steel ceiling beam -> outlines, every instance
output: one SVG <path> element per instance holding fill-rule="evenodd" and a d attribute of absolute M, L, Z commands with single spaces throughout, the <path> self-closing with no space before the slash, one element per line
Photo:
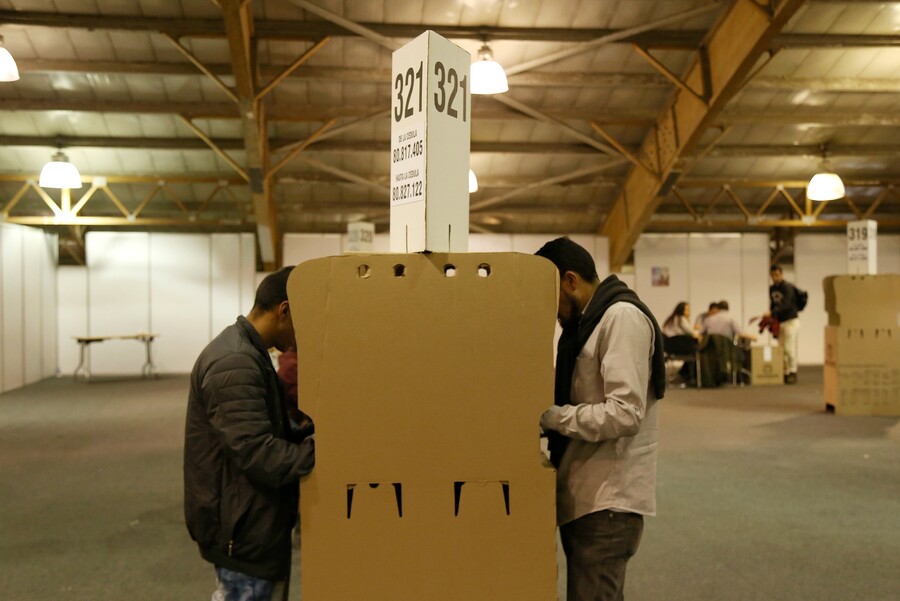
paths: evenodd
<path fill-rule="evenodd" d="M 0 101 L 0 111 L 26 111 L 35 112 L 58 111 L 127 114 L 158 114 L 181 115 L 193 119 L 239 119 L 238 107 L 232 103 L 170 102 L 122 102 L 55 99 L 36 99 L 4 98 Z M 735 108 L 720 113 L 710 125 L 714 126 L 770 124 L 775 125 L 787 125 L 804 124 L 843 127 L 892 127 L 900 125 L 900 115 L 895 111 L 882 110 L 859 113 L 799 107 L 790 110 Z M 620 125 L 645 127 L 655 123 L 656 112 L 648 109 L 595 107 L 587 109 L 559 108 L 541 108 L 541 113 L 557 121 L 593 121 L 602 125 Z M 267 120 L 283 122 L 324 122 L 333 118 L 344 119 L 365 119 L 373 114 L 373 106 L 306 105 L 299 111 L 297 106 L 277 104 L 267 107 Z M 495 99 L 475 97 L 473 101 L 473 119 L 494 120 L 519 120 L 531 117 L 511 108 L 498 107 Z M 389 111 L 386 104 L 384 108 L 374 107 L 378 114 Z"/>
<path fill-rule="evenodd" d="M 261 99 L 254 33 L 254 19 L 250 4 L 241 0 L 220 0 L 238 101 L 245 148 L 245 159 L 256 223 L 257 241 L 264 270 L 272 271 L 281 265 L 281 238 L 276 207 L 271 192 L 271 182 L 268 176 L 269 151 L 265 109 Z"/>
<path fill-rule="evenodd" d="M 0 10 L 0 24 L 69 29 L 140 31 L 149 33 L 164 32 L 179 37 L 223 38 L 227 35 L 220 19 L 96 15 L 77 13 L 57 13 L 33 11 Z M 451 26 L 439 24 L 414 24 L 361 22 L 357 24 L 387 38 L 412 39 L 428 28 L 447 38 L 478 40 L 484 39 L 535 42 L 586 42 L 619 33 L 622 29 L 600 28 L 570 28 L 461 26 Z M 351 37 L 358 34 L 328 21 L 269 20 L 261 19 L 255 23 L 255 36 L 262 40 L 315 41 L 327 36 L 338 37 Z M 773 46 L 792 48 L 837 47 L 897 47 L 900 43 L 897 35 L 805 34 L 780 34 L 771 41 Z M 696 30 L 658 30 L 636 34 L 620 41 L 639 44 L 644 47 L 695 50 L 702 42 L 707 32 Z"/>
<path fill-rule="evenodd" d="M 531 71 L 508 76 L 510 87 L 553 87 L 602 88 L 614 87 L 669 88 L 670 82 L 664 76 L 648 73 L 596 73 L 565 71 Z M 87 61 L 60 59 L 18 59 L 17 63 L 21 74 L 25 77 L 32 73 L 96 73 L 134 75 L 197 75 L 197 68 L 187 63 L 126 61 Z M 823 77 L 815 78 L 774 76 L 757 76 L 747 84 L 747 89 L 805 90 L 835 92 L 900 92 L 900 80 L 888 78 Z M 288 77 L 308 81 L 320 80 L 383 84 L 390 79 L 390 70 L 346 67 L 332 67 L 312 66 L 304 64 Z M 261 77 L 276 77 L 290 65 L 260 65 Z M 231 75 L 231 66 L 223 63 L 204 65 L 215 76 Z"/>
<path fill-rule="evenodd" d="M 755 0 L 737 0 L 721 16 L 704 43 L 705 53 L 708 57 L 708 66 L 698 58 L 682 79 L 695 89 L 704 89 L 705 71 L 711 84 L 708 103 L 701 102 L 693 95 L 677 89 L 642 144 L 639 155 L 645 163 L 660 165 L 660 176 L 640 168 L 633 168 L 621 190 L 613 208 L 605 220 L 601 232 L 610 240 L 610 266 L 613 271 L 620 269 L 627 259 L 635 242 L 648 223 L 662 199 L 659 195 L 678 160 L 697 143 L 725 106 L 740 89 L 749 73 L 789 18 L 804 4 L 804 0 L 784 0 L 774 5 L 770 18 Z"/>

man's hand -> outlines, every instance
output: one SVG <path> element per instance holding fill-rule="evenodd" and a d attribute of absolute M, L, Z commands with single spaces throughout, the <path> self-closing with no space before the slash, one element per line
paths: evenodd
<path fill-rule="evenodd" d="M 557 414 L 559 410 L 559 407 L 554 405 L 547 409 L 542 415 L 540 421 L 540 426 L 545 430 L 555 430 L 555 426 L 558 422 Z"/>

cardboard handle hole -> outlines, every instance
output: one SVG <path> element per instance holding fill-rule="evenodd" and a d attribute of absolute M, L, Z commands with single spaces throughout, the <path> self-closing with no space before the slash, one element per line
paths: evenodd
<path fill-rule="evenodd" d="M 369 265 L 365 264 L 360 264 L 358 268 L 358 278 L 365 279 L 371 276 L 371 270 Z"/>
<path fill-rule="evenodd" d="M 477 271 L 478 276 L 485 278 L 491 275 L 491 265 L 483 263 L 478 266 Z"/>
<path fill-rule="evenodd" d="M 450 277 L 455 277 L 456 273 L 456 268 L 454 265 L 450 264 L 445 264 L 444 267 L 444 275 L 449 278 Z"/>
<path fill-rule="evenodd" d="M 401 264 L 396 264 L 394 267 L 394 273 L 395 277 L 405 277 L 406 273 L 406 269 L 405 265 Z"/>

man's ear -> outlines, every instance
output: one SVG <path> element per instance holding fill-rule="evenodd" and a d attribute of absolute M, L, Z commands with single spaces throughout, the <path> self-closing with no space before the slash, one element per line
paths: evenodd
<path fill-rule="evenodd" d="M 290 310 L 289 309 L 289 301 L 282 301 L 279 305 L 277 311 L 279 317 L 285 316 L 289 317 Z"/>
<path fill-rule="evenodd" d="M 561 282 L 563 286 L 569 289 L 574 290 L 577 286 L 580 276 L 572 271 L 566 271 L 561 278 Z"/>

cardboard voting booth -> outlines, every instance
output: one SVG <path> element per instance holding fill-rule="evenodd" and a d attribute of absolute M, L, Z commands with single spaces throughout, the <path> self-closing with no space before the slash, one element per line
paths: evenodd
<path fill-rule="evenodd" d="M 501 254 L 395 254 L 334 257 L 305 262 L 294 269 L 287 286 L 298 343 L 300 406 L 316 423 L 316 467 L 301 483 L 301 588 L 304 601 L 490 600 L 547 601 L 556 600 L 555 472 L 541 461 L 538 418 L 553 400 L 553 341 L 558 285 L 556 269 L 549 261 L 531 255 Z"/>
<path fill-rule="evenodd" d="M 829 320 L 825 332 L 824 391 L 826 407 L 838 414 L 896 416 L 900 415 L 900 275 L 845 275 L 827 277 L 823 282 L 826 308 Z"/>

